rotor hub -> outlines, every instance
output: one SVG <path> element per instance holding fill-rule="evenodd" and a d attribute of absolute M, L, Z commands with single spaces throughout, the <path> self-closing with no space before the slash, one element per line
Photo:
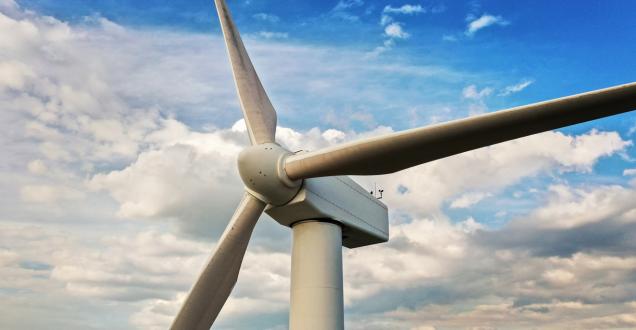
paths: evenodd
<path fill-rule="evenodd" d="M 266 203 L 278 206 L 283 205 L 290 201 L 299 191 L 303 180 L 291 180 L 286 174 L 284 168 L 284 162 L 286 157 L 292 153 L 275 143 L 267 143 L 258 145 L 251 146 L 243 150 L 238 157 L 238 170 L 247 190 L 253 195 Z"/>

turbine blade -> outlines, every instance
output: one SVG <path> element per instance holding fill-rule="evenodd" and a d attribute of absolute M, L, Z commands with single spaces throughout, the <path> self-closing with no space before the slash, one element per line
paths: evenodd
<path fill-rule="evenodd" d="M 315 177 L 341 175 L 374 175 L 391 173 L 438 159 L 494 144 L 538 133 L 629 111 L 636 109 L 636 82 L 613 87 L 482 115 L 430 126 L 352 142 L 312 152 L 297 154 L 286 158 L 285 171 L 291 180 Z"/>
<path fill-rule="evenodd" d="M 222 236 L 213 255 L 194 285 L 171 326 L 171 330 L 210 329 L 215 319 L 222 308 L 235 285 L 243 258 L 253 229 L 266 204 L 251 195 L 246 193 Z"/>
<path fill-rule="evenodd" d="M 277 121 L 277 115 L 259 79 L 241 39 L 239 32 L 233 22 L 226 4 L 224 0 L 215 0 L 215 2 L 225 41 L 240 102 L 250 139 L 253 145 L 266 143 L 275 142 L 275 133 Z"/>

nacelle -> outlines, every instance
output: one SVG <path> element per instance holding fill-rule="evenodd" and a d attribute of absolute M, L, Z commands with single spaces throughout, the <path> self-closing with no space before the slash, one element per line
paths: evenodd
<path fill-rule="evenodd" d="M 290 227 L 298 221 L 314 219 L 338 222 L 342 226 L 343 240 L 343 246 L 353 248 L 385 242 L 388 240 L 388 210 L 386 206 L 358 184 L 348 177 L 344 176 L 306 179 L 297 195 L 289 202 L 281 206 L 270 206 L 264 211 L 282 225 Z"/>

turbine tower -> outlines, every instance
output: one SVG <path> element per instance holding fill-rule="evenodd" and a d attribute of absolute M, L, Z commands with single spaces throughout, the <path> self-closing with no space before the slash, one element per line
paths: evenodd
<path fill-rule="evenodd" d="M 636 109 L 636 82 L 435 125 L 365 139 L 310 152 L 292 153 L 276 143 L 275 135 L 277 120 L 276 113 L 254 69 L 224 0 L 215 1 L 251 145 L 238 155 L 238 169 L 245 186 L 245 194 L 210 259 L 195 283 L 171 327 L 176 330 L 209 329 L 229 296 L 234 285 L 253 229 L 260 215 L 265 212 L 281 224 L 292 228 L 293 234 L 291 285 L 290 329 L 344 329 L 341 246 L 354 248 L 388 241 L 388 213 L 385 205 L 345 175 L 371 175 L 388 174 L 431 161 L 490 145 L 558 128 L 630 111 Z"/>

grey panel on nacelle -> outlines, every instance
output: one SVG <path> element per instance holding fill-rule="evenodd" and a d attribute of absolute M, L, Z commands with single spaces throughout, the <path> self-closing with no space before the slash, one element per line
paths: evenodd
<path fill-rule="evenodd" d="M 388 210 L 386 206 L 353 180 L 345 176 L 336 177 L 323 177 L 304 180 L 303 186 L 297 195 L 286 205 L 273 207 L 269 206 L 265 212 L 282 225 L 290 227 L 296 222 L 308 219 L 327 219 L 338 222 L 343 226 L 343 246 L 353 248 L 385 242 L 389 239 Z"/>

